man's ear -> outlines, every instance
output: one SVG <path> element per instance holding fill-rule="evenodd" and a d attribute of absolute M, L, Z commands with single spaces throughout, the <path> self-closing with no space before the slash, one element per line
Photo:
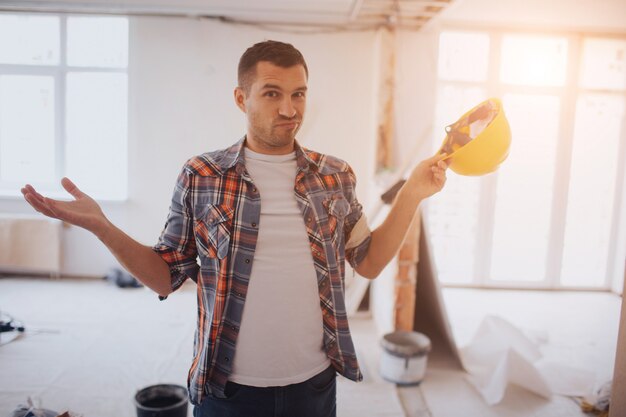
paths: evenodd
<path fill-rule="evenodd" d="M 236 87 L 234 91 L 234 96 L 236 104 L 245 114 L 246 112 L 246 108 L 245 101 L 246 95 L 244 89 L 241 87 Z"/>

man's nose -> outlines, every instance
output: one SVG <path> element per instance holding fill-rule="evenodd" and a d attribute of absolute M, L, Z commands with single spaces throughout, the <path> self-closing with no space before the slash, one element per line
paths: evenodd
<path fill-rule="evenodd" d="M 285 98 L 284 101 L 283 99 L 279 108 L 279 114 L 284 117 L 291 118 L 295 116 L 296 114 L 296 109 L 292 102 L 291 98 Z"/>

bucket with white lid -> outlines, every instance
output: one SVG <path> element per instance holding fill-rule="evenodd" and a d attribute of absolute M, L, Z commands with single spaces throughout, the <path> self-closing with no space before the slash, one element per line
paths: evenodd
<path fill-rule="evenodd" d="M 420 383 L 424 377 L 426 369 L 427 357 L 431 349 L 431 341 L 427 336 L 419 332 L 398 330 L 384 335 L 380 345 L 383 347 L 380 363 L 380 372 L 382 377 L 386 380 L 401 385 L 416 385 Z"/>

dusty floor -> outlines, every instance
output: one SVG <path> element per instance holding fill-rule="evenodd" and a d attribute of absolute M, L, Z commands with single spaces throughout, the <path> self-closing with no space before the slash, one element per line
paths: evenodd
<path fill-rule="evenodd" d="M 610 293 L 594 292 L 575 292 L 484 290 L 445 288 L 443 294 L 454 335 L 459 346 L 467 345 L 485 315 L 497 315 L 507 320 L 530 336 L 542 340 L 540 350 L 543 357 L 561 362 L 576 368 L 586 369 L 594 372 L 597 385 L 612 379 L 621 303 L 621 297 Z M 423 384 L 417 389 L 400 389 L 399 394 L 405 406 L 407 416 L 423 416 L 446 417 L 450 416 L 511 417 L 531 416 L 536 417 L 585 416 L 575 399 L 557 395 L 547 399 L 513 385 L 509 386 L 502 402 L 493 406 L 487 406 L 477 392 L 466 380 L 463 372 L 429 368 Z"/>
<path fill-rule="evenodd" d="M 136 417 L 133 396 L 140 388 L 159 383 L 186 384 L 187 371 L 191 362 L 196 303 L 195 286 L 186 285 L 163 302 L 159 302 L 155 294 L 145 289 L 121 289 L 100 280 L 51 280 L 38 278 L 0 278 L 0 312 L 7 313 L 24 322 L 26 328 L 52 330 L 57 333 L 27 334 L 0 347 L 0 416 L 8 415 L 30 396 L 44 408 L 60 412 L 69 410 L 86 417 Z M 376 366 L 363 364 L 367 379 L 359 385 L 344 378 L 338 378 L 338 416 L 373 416 L 403 417 L 404 413 L 394 385 L 377 380 Z M 378 344 L 371 320 L 355 320 L 354 328 L 363 348 L 359 355 L 375 362 Z M 5 334 L 0 343 L 7 341 Z"/>
<path fill-rule="evenodd" d="M 59 333 L 28 334 L 0 348 L 0 415 L 6 415 L 29 396 L 41 401 L 43 407 L 61 411 L 69 409 L 85 416 L 109 416 L 130 417 L 135 415 L 132 397 L 138 388 L 161 382 L 170 382 L 184 385 L 191 352 L 195 319 L 195 287 L 186 286 L 162 303 L 149 290 L 122 290 L 101 281 L 1 278 L 0 283 L 0 310 L 22 320 L 28 329 L 38 328 L 55 330 Z M 541 349 L 544 355 L 559 357 L 572 365 L 594 370 L 599 382 L 612 376 L 621 298 L 608 293 L 509 291 L 454 289 L 444 289 L 443 293 L 454 334 L 460 345 L 466 344 L 486 313 L 499 315 L 524 330 L 543 335 L 546 340 Z M 340 417 L 363 416 L 400 417 L 405 416 L 529 416 L 583 416 L 574 400 L 558 395 L 548 400 L 513 386 L 509 388 L 503 402 L 493 407 L 487 406 L 467 382 L 463 372 L 429 368 L 424 382 L 418 387 L 396 389 L 395 385 L 382 380 L 378 373 L 380 335 L 371 319 L 352 318 L 351 327 L 365 379 L 360 385 L 339 377 L 338 394 L 338 413 Z"/>

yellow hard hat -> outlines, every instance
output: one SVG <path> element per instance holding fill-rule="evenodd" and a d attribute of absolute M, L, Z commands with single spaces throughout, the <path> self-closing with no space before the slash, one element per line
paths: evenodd
<path fill-rule="evenodd" d="M 491 98 L 479 104 L 467 112 L 456 122 L 446 127 L 447 134 L 438 153 L 446 153 L 447 155 L 443 160 L 450 159 L 449 164 L 450 169 L 461 175 L 476 176 L 485 174 L 495 171 L 498 167 L 507 157 L 510 149 L 511 135 L 510 127 L 503 110 L 501 101 L 496 98 Z"/>

